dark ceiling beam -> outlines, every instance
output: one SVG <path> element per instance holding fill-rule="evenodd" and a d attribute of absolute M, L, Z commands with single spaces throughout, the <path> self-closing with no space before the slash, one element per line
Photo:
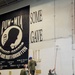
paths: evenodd
<path fill-rule="evenodd" d="M 24 0 L 0 0 L 0 8 L 3 8 L 10 5 L 23 1 Z"/>
<path fill-rule="evenodd" d="M 8 5 L 8 4 L 7 0 L 4 0 L 7 5 Z"/>

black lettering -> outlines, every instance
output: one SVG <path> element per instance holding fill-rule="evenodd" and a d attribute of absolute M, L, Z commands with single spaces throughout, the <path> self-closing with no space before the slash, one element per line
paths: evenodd
<path fill-rule="evenodd" d="M 30 38 L 32 44 L 34 41 L 34 32 L 32 30 L 31 33 Z"/>
<path fill-rule="evenodd" d="M 35 42 L 38 42 L 39 40 L 39 31 L 37 29 L 35 32 Z"/>
<path fill-rule="evenodd" d="M 34 23 L 33 22 L 33 14 L 31 12 L 30 19 L 30 24 Z"/>
<path fill-rule="evenodd" d="M 31 43 L 39 42 L 43 41 L 43 30 L 41 29 L 35 31 L 31 31 L 30 38 Z"/>
<path fill-rule="evenodd" d="M 33 23 L 37 23 L 38 20 L 36 19 L 38 18 L 37 11 L 33 12 Z"/>
<path fill-rule="evenodd" d="M 42 10 L 39 10 L 38 13 L 38 22 L 41 22 L 43 20 L 42 15 Z"/>
<path fill-rule="evenodd" d="M 39 11 L 32 12 L 30 15 L 30 24 L 40 22 L 43 20 L 42 11 L 43 10 L 37 10 Z"/>
<path fill-rule="evenodd" d="M 41 28 L 39 31 L 40 36 L 39 34 L 40 38 L 40 41 L 43 41 L 43 30 Z"/>

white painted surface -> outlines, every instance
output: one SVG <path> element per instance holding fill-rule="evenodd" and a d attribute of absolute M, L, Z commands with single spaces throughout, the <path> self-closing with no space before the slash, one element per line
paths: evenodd
<path fill-rule="evenodd" d="M 72 20 L 71 15 L 72 17 L 71 5 L 71 1 L 73 0 L 55 0 L 55 9 L 54 8 L 54 0 L 29 0 L 25 1 L 25 0 L 23 2 L 19 3 L 6 7 L 2 9 L 0 9 L 0 14 L 8 12 L 25 6 L 30 5 L 30 13 L 41 9 L 43 12 L 43 18 L 42 22 L 37 23 L 33 24 L 30 25 L 30 33 L 33 30 L 34 31 L 41 28 L 42 30 L 43 28 L 43 37 L 44 41 L 42 42 L 32 43 L 28 44 L 30 45 L 29 48 L 29 56 L 33 56 L 33 50 L 40 50 L 40 54 L 41 62 L 37 63 L 38 64 L 36 68 L 37 69 L 41 69 L 41 74 L 39 75 L 48 75 L 48 71 L 50 68 L 54 68 L 55 60 L 55 54 L 56 48 L 55 48 L 58 44 L 58 50 L 59 48 L 57 58 L 56 69 L 57 75 L 71 75 L 73 74 L 72 67 L 72 59 L 73 55 L 75 58 L 75 51 L 73 50 L 72 49 Z M 9 75 L 9 71 L 11 71 L 12 74 L 10 75 L 20 75 L 20 70 L 22 69 L 18 69 L 14 70 L 0 70 L 2 74 L 3 75 Z M 53 39 L 56 37 L 58 39 Z M 54 17 L 55 14 L 55 19 Z M 75 59 L 74 62 L 75 64 Z M 55 10 L 55 12 L 53 11 Z M 74 66 L 75 68 L 75 65 Z"/>

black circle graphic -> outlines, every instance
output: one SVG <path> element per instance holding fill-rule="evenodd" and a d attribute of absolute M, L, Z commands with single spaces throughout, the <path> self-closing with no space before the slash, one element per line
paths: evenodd
<path fill-rule="evenodd" d="M 21 31 L 20 27 L 16 26 L 11 26 L 7 28 L 4 32 L 1 39 L 1 42 L 4 50 L 9 51 L 11 51 L 17 47 L 20 43 L 22 39 L 22 29 Z"/>

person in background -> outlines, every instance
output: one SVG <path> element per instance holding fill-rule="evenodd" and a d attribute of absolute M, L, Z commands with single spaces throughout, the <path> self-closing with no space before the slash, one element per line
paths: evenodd
<path fill-rule="evenodd" d="M 1 75 L 1 71 L 0 74 Z"/>
<path fill-rule="evenodd" d="M 20 75 L 29 75 L 28 65 L 26 64 L 24 64 L 24 69 L 21 70 Z"/>
<path fill-rule="evenodd" d="M 36 61 L 31 58 L 33 57 L 29 57 L 28 67 L 30 71 L 30 74 L 33 75 L 35 74 L 35 66 L 37 66 Z"/>
<path fill-rule="evenodd" d="M 54 70 L 55 72 L 55 67 L 52 71 L 50 68 L 48 75 L 55 75 Z"/>

